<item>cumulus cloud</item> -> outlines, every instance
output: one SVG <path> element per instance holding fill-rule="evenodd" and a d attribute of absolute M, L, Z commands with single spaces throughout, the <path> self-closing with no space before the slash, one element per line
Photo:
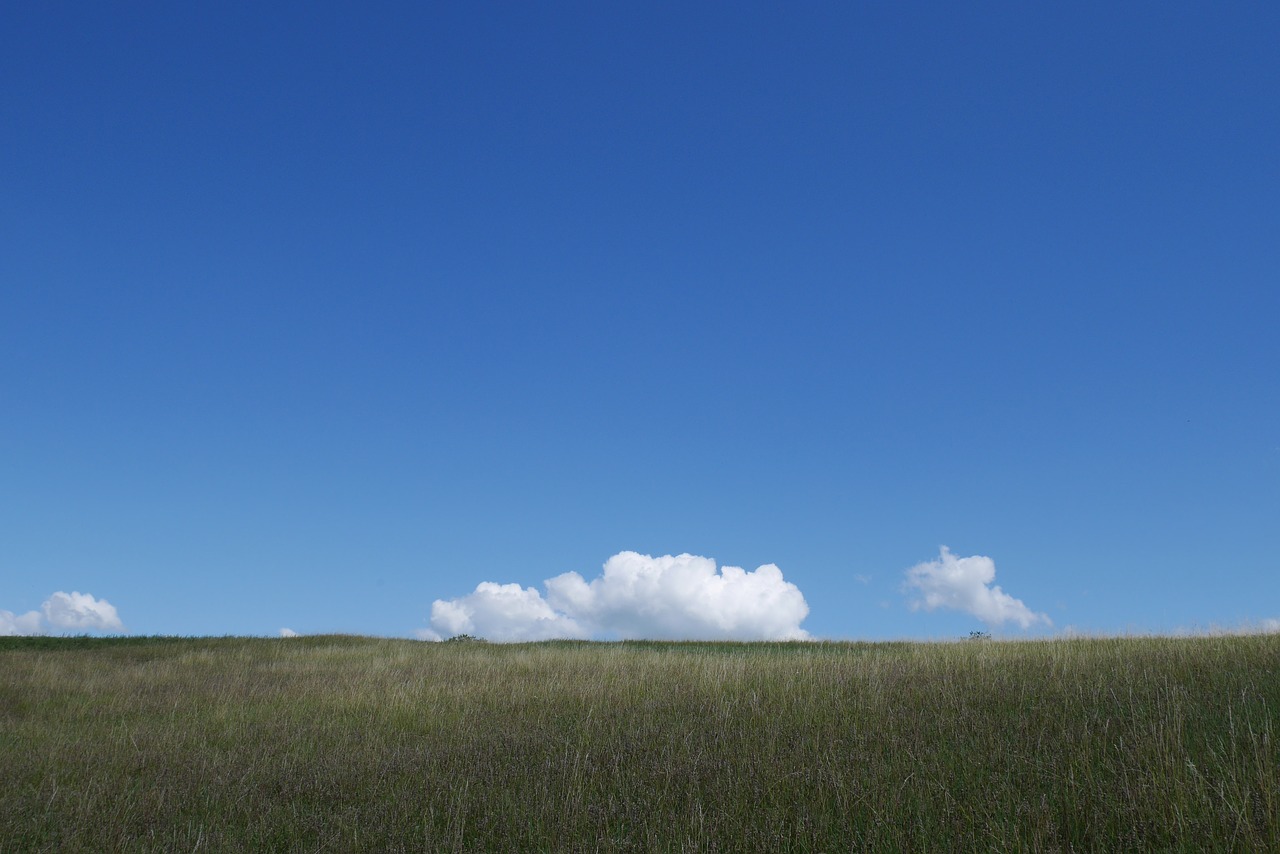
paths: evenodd
<path fill-rule="evenodd" d="M 656 557 L 623 551 L 606 561 L 601 575 L 589 581 L 573 571 L 545 581 L 545 597 L 537 588 L 483 581 L 472 594 L 449 600 L 436 600 L 431 608 L 430 629 L 418 631 L 418 637 L 433 640 L 460 634 L 473 634 L 497 641 L 524 641 L 563 638 L 778 640 L 806 639 L 809 634 L 799 627 L 809 610 L 800 589 L 785 580 L 779 567 L 769 563 L 749 572 L 734 566 L 717 567 L 713 559 L 686 554 Z"/>
<path fill-rule="evenodd" d="M 1021 601 L 1003 592 L 999 586 L 993 586 L 996 566 L 991 558 L 983 556 L 956 557 L 943 545 L 938 560 L 921 563 L 907 570 L 904 590 L 915 595 L 909 604 L 913 611 L 922 609 L 929 611 L 943 608 L 965 612 L 992 626 L 1013 622 L 1025 630 L 1038 623 L 1052 625 L 1047 614 L 1034 612 Z"/>
<path fill-rule="evenodd" d="M 44 634 L 43 625 L 43 615 L 37 611 L 30 611 L 24 614 L 18 615 L 6 610 L 0 610 L 0 636 L 35 635 Z"/>
<path fill-rule="evenodd" d="M 124 626 L 115 607 L 105 599 L 98 599 L 88 593 L 57 591 L 44 602 L 40 611 L 30 611 L 19 616 L 7 611 L 0 611 L 0 635 L 44 635 L 56 631 L 79 633 L 99 631 L 106 632 L 124 632 Z"/>
<path fill-rule="evenodd" d="M 124 627 L 114 606 L 106 600 L 99 600 L 89 594 L 82 594 L 78 592 L 67 593 L 59 591 L 53 594 L 43 605 L 44 614 L 50 625 L 57 629 L 80 632 L 91 631 L 122 631 Z"/>
<path fill-rule="evenodd" d="M 290 628 L 286 627 L 279 629 L 279 636 L 283 638 L 289 638 L 298 637 L 299 633 Z"/>
<path fill-rule="evenodd" d="M 534 587 L 523 588 L 518 584 L 500 584 L 483 581 L 472 594 L 451 600 L 436 600 L 431 607 L 430 628 L 442 638 L 464 634 L 478 635 L 494 641 L 530 641 L 557 638 L 585 638 L 588 634 L 570 615 L 555 610 Z"/>

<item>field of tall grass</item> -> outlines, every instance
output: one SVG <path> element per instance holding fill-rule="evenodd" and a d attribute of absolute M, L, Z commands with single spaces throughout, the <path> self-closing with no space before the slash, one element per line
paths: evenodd
<path fill-rule="evenodd" d="M 1076 639 L 1022 642 L 717 644 L 705 643 L 430 643 L 335 636 L 280 639 L 0 638 L 0 851 L 961 851 L 1280 850 L 1280 635 L 1188 638 Z"/>

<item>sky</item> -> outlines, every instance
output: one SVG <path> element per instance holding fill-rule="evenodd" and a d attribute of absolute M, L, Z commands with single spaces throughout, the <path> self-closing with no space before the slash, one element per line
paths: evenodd
<path fill-rule="evenodd" d="M 1280 54 L 1280 7 L 1270 3 L 457 3 L 64 3 L 9 4 L 0 33 L 0 634 L 268 635 L 340 632 L 401 637 L 956 638 L 977 630 L 1012 637 L 1280 627 Z"/>

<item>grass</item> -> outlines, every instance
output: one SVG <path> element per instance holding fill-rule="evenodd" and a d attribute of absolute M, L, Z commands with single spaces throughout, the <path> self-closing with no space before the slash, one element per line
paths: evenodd
<path fill-rule="evenodd" d="M 1079 639 L 1025 642 L 728 644 L 642 643 L 440 644 L 348 637 L 178 639 L 0 638 L 0 851 L 661 851 L 1280 850 L 1280 635 L 1192 638 Z"/>

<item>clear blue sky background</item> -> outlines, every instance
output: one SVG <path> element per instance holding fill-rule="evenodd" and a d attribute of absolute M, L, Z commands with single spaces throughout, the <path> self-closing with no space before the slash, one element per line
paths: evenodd
<path fill-rule="evenodd" d="M 1165 631 L 1280 618 L 1280 7 L 1272 3 L 920 4 L 336 4 L 312 3 L 8 3 L 0 28 L 0 609 L 25 613 L 59 589 L 108 598 L 131 632 L 199 634 L 341 631 L 404 636 L 425 625 L 433 599 L 465 595 L 484 579 L 533 586 L 570 569 L 591 578 L 614 552 L 693 553 L 747 568 L 775 562 L 809 601 L 808 631 L 823 637 L 947 637 L 982 627 L 971 615 L 908 610 L 903 571 L 949 548 L 992 557 L 1002 589 L 1063 626 L 1098 632 Z"/>

